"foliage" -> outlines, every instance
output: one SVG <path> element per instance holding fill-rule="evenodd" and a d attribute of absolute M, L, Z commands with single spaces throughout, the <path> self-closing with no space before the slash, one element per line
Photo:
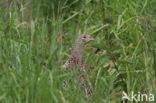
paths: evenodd
<path fill-rule="evenodd" d="M 90 101 L 85 100 L 83 97 L 83 92 L 79 86 L 76 87 L 77 89 L 70 89 L 75 87 L 73 83 L 65 89 L 62 88 L 62 81 L 71 77 L 72 74 L 63 72 L 61 66 L 67 59 L 71 52 L 69 48 L 73 46 L 76 38 L 79 34 L 84 32 L 92 35 L 96 40 L 85 46 L 85 54 L 84 52 L 87 74 L 91 80 L 93 91 L 92 103 L 116 103 L 121 101 L 122 91 L 126 91 L 127 93 L 131 93 L 131 91 L 145 93 L 154 93 L 155 89 L 156 53 L 156 17 L 155 13 L 156 9 L 156 0 L 74 0 L 22 0 L 24 1 L 16 0 L 12 1 L 8 4 L 3 0 L 0 5 L 6 4 L 5 6 L 0 8 L 0 102 L 3 103 L 78 103 L 90 103 Z"/>

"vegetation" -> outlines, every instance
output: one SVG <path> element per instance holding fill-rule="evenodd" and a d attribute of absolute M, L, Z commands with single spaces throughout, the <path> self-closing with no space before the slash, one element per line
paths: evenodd
<path fill-rule="evenodd" d="M 156 0 L 1 0 L 0 3 L 0 76 L 0 103 L 90 103 L 90 101 L 84 99 L 83 92 L 78 85 L 74 90 L 75 84 L 70 84 L 66 89 L 62 88 L 62 81 L 71 77 L 72 74 L 63 72 L 61 66 L 67 59 L 71 52 L 70 48 L 74 45 L 75 40 L 80 33 L 87 33 L 94 37 L 96 41 L 88 43 L 85 47 L 85 54 L 84 52 L 87 74 L 91 81 L 93 88 L 93 97 L 90 98 L 93 103 L 109 103 L 130 102 L 132 101 L 121 101 L 123 90 L 130 95 L 131 92 L 138 93 L 155 94 L 156 92 L 155 74 L 156 68 Z"/>

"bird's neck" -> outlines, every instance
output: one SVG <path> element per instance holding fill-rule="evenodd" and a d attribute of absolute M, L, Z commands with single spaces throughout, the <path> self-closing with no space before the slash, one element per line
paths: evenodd
<path fill-rule="evenodd" d="M 80 59 L 82 57 L 83 53 L 84 45 L 82 44 L 78 44 L 76 43 L 73 49 L 73 53 L 74 55 L 79 57 Z"/>
<path fill-rule="evenodd" d="M 76 49 L 83 49 L 84 48 L 84 44 L 80 43 L 76 43 L 74 47 Z"/>
<path fill-rule="evenodd" d="M 84 46 L 84 43 L 80 42 L 76 42 L 75 45 L 80 46 Z"/>

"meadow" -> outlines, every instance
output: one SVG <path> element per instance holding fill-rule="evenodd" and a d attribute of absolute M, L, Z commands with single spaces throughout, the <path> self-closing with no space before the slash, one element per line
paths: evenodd
<path fill-rule="evenodd" d="M 152 94 L 156 95 L 156 26 L 156 0 L 0 0 L 0 103 L 134 103 L 135 101 L 122 100 L 123 91 L 131 97 L 131 92 L 142 94 Z M 77 37 L 82 33 L 86 33 L 94 37 L 95 41 L 88 43 L 85 47 L 84 53 L 86 74 L 90 79 L 93 89 L 93 96 L 87 100 L 84 98 L 82 89 L 79 85 L 74 89 L 70 89 L 75 87 L 75 84 L 71 84 L 64 88 L 62 86 L 62 82 L 66 79 L 71 78 L 73 74 L 69 72 L 65 73 L 61 68 L 64 62 L 67 60 L 71 53 L 71 49 L 73 46 Z M 144 100 L 139 103 L 148 102 L 144 98 Z"/>

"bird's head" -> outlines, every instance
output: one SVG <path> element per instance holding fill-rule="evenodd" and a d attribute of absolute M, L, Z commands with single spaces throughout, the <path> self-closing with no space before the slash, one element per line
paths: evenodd
<path fill-rule="evenodd" d="M 80 35 L 79 36 L 76 42 L 76 43 L 81 44 L 85 44 L 89 42 L 89 41 L 93 41 L 95 39 L 90 36 L 91 35 L 86 34 L 82 34 Z"/>

